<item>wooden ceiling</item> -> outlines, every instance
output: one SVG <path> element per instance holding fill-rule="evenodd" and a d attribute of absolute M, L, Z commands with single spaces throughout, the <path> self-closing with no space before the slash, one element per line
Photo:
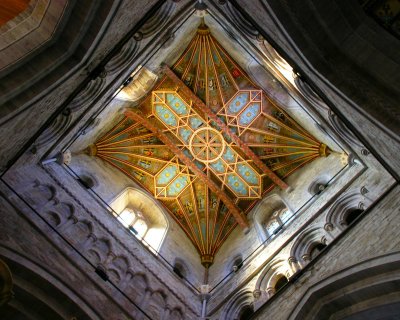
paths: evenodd
<path fill-rule="evenodd" d="M 1 0 L 0 3 L 0 26 L 4 25 L 6 23 L 14 18 L 22 12 L 28 7 L 30 0 Z"/>
<path fill-rule="evenodd" d="M 164 67 L 165 74 L 138 108 L 127 111 L 120 122 L 90 148 L 91 154 L 99 157 L 123 172 L 151 193 L 160 201 L 189 237 L 199 252 L 202 264 L 206 267 L 212 264 L 214 256 L 233 229 L 239 224 L 243 229 L 248 227 L 246 215 L 263 197 L 275 187 L 286 188 L 285 178 L 306 164 L 321 156 L 326 156 L 329 152 L 326 146 L 319 142 L 298 124 L 264 92 L 258 87 L 212 36 L 208 28 L 202 24 L 193 40 L 172 68 Z"/>

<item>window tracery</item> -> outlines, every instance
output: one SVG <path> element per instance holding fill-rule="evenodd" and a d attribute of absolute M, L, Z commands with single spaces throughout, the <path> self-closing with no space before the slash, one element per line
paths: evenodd
<path fill-rule="evenodd" d="M 285 208 L 281 209 L 277 211 L 273 214 L 271 219 L 267 222 L 266 227 L 266 231 L 268 236 L 271 237 L 279 232 L 283 227 L 290 219 L 292 216 L 292 214 L 289 209 L 285 207 Z"/>
<path fill-rule="evenodd" d="M 164 213 L 149 196 L 140 190 L 134 188 L 128 187 L 117 196 L 110 204 L 110 206 L 113 210 L 113 214 L 118 221 L 134 235 L 146 246 L 154 253 L 158 252 L 165 238 L 169 225 Z"/>
<path fill-rule="evenodd" d="M 134 210 L 132 209 L 127 207 L 118 215 L 117 219 L 136 236 L 140 238 L 144 238 L 149 228 L 148 224 L 142 213 L 138 210 Z"/>

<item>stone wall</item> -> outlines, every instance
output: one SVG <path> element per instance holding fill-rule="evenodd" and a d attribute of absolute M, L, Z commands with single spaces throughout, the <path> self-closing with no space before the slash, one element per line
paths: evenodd
<path fill-rule="evenodd" d="M 400 259 L 400 240 L 397 226 L 400 222 L 399 200 L 400 188 L 397 186 L 371 211 L 342 237 L 335 242 L 332 247 L 308 268 L 293 283 L 276 295 L 271 303 L 266 303 L 257 313 L 254 319 L 265 319 L 266 316 L 276 319 L 337 319 L 336 317 L 360 313 L 378 305 L 386 305 L 386 312 L 390 310 L 390 305 L 398 299 L 400 293 L 398 284 L 399 278 L 398 270 Z M 392 284 L 386 283 L 385 287 L 374 287 L 377 282 L 385 283 L 385 277 L 391 280 Z M 382 270 L 376 270 L 379 265 Z M 380 277 L 379 281 L 373 277 Z M 378 315 L 383 316 L 385 311 Z M 397 299 L 393 298 L 397 293 Z M 333 287 L 329 287 L 333 283 Z"/>
<path fill-rule="evenodd" d="M 72 250 L 73 254 L 69 257 L 71 266 L 78 263 L 75 259 L 84 260 L 87 267 L 86 272 L 93 273 L 95 269 L 100 270 L 113 286 L 111 291 L 107 293 L 110 299 L 118 301 L 121 293 L 131 298 L 134 303 L 152 314 L 156 319 L 168 311 L 189 319 L 195 319 L 199 312 L 199 303 L 195 289 L 190 287 L 172 272 L 172 268 L 156 257 L 148 250 L 127 230 L 115 219 L 111 218 L 109 212 L 86 193 L 81 192 L 73 178 L 64 176 L 62 182 L 50 168 L 45 170 L 38 167 L 26 166 L 21 166 L 15 171 L 9 171 L 3 178 L 10 187 L 18 191 L 19 197 L 8 189 L 6 196 L 13 201 L 14 207 L 20 207 L 25 201 L 29 208 L 24 207 L 23 216 L 28 215 L 28 220 L 32 220 L 33 224 L 45 222 L 45 231 L 39 227 L 37 232 L 46 234 L 47 241 L 54 244 L 63 254 L 65 249 Z M 39 259 L 40 254 L 49 255 L 48 259 L 52 260 L 52 250 L 45 249 L 39 253 L 33 251 L 31 259 Z M 128 300 L 126 314 L 140 314 L 132 309 Z M 9 228 L 10 223 L 5 223 L 1 225 Z M 14 233 L 15 229 L 11 228 L 8 232 Z M 36 242 L 35 247 L 40 248 L 40 244 Z M 7 216 L 3 211 L 2 216 Z"/>

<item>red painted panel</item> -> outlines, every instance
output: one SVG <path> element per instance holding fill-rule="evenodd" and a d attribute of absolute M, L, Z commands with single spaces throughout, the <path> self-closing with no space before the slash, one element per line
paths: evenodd
<path fill-rule="evenodd" d="M 30 0 L 1 0 L 0 3 L 0 26 L 6 24 L 7 22 L 11 20 L 22 12 L 28 7 Z"/>

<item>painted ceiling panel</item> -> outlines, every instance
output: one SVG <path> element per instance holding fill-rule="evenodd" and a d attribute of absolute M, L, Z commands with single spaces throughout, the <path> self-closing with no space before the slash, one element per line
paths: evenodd
<path fill-rule="evenodd" d="M 246 215 L 262 197 L 276 186 L 273 180 L 256 161 L 262 161 L 276 176 L 280 181 L 302 166 L 318 157 L 327 155 L 329 150 L 308 133 L 257 87 L 214 38 L 206 26 L 202 24 L 193 40 L 172 68 L 174 78 L 167 72 L 140 106 L 126 113 L 124 118 L 111 130 L 90 148 L 91 154 L 99 157 L 119 169 L 154 195 L 165 207 L 182 228 L 198 250 L 203 264 L 207 267 L 212 263 L 214 256 L 226 238 L 237 225 L 247 226 Z M 240 144 L 235 143 L 237 137 L 241 140 Z M 242 143 L 247 144 L 248 151 Z"/>

